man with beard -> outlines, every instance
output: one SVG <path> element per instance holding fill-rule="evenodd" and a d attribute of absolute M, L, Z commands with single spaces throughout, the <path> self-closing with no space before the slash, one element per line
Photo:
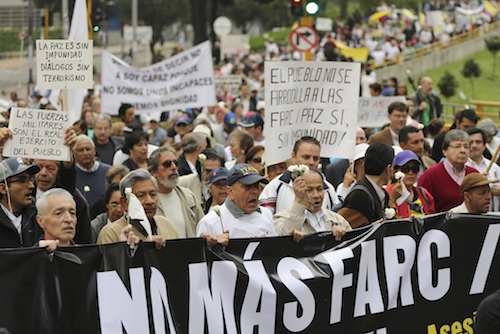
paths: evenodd
<path fill-rule="evenodd" d="M 148 169 L 158 182 L 158 214 L 167 217 L 174 225 L 178 233 L 180 238 L 186 238 L 195 237 L 196 226 L 198 222 L 204 215 L 201 205 L 195 195 L 188 189 L 178 185 L 179 180 L 178 163 L 176 152 L 172 147 L 161 147 L 153 152 L 148 162 Z"/>

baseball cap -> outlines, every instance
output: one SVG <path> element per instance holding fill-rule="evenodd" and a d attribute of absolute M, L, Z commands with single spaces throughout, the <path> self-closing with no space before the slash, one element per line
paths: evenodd
<path fill-rule="evenodd" d="M 354 157 L 352 161 L 356 161 L 360 159 L 365 157 L 366 150 L 368 149 L 369 145 L 370 144 L 362 143 L 355 146 L 355 153 Z"/>
<path fill-rule="evenodd" d="M 464 192 L 469 190 L 473 188 L 483 186 L 492 183 L 497 182 L 497 180 L 489 180 L 485 175 L 475 172 L 465 176 L 460 186 L 460 193 L 463 194 Z"/>
<path fill-rule="evenodd" d="M 23 173 L 28 171 L 30 175 L 34 175 L 40 171 L 40 166 L 36 164 L 30 165 L 26 165 L 23 160 L 19 157 L 11 157 L 4 160 L 0 164 L 0 180 L 4 180 L 9 178 Z"/>
<path fill-rule="evenodd" d="M 181 115 L 176 119 L 175 124 L 176 126 L 180 124 L 191 124 L 191 120 L 188 115 Z"/>
<path fill-rule="evenodd" d="M 236 128 L 237 124 L 237 118 L 235 114 L 231 112 L 227 114 L 226 113 L 224 120 L 224 122 L 228 128 L 232 129 Z"/>
<path fill-rule="evenodd" d="M 237 164 L 230 170 L 227 179 L 227 185 L 231 186 L 237 181 L 242 183 L 246 185 L 250 185 L 259 182 L 267 184 L 269 181 L 260 175 L 258 171 L 255 168 L 248 164 Z"/>
<path fill-rule="evenodd" d="M 264 124 L 264 120 L 261 115 L 255 112 L 252 113 L 244 118 L 244 120 L 239 124 L 243 127 L 254 127 L 263 126 Z"/>
<path fill-rule="evenodd" d="M 397 153 L 395 157 L 393 162 L 393 166 L 403 166 L 410 161 L 414 160 L 418 163 L 420 164 L 420 161 L 418 157 L 414 152 L 408 150 L 404 150 L 398 153 Z"/>
<path fill-rule="evenodd" d="M 225 167 L 220 167 L 211 171 L 208 177 L 209 184 L 213 184 L 219 181 L 223 180 L 227 180 L 227 179 L 229 172 Z"/>

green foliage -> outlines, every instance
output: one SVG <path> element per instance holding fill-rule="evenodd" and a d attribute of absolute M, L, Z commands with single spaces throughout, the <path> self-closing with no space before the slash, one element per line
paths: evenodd
<path fill-rule="evenodd" d="M 475 97 L 474 84 L 473 78 L 475 77 L 479 77 L 481 73 L 480 67 L 479 66 L 477 62 L 472 59 L 468 59 L 464 64 L 461 72 L 464 77 L 470 79 L 472 97 Z"/>
<path fill-rule="evenodd" d="M 284 45 L 288 43 L 289 43 L 288 38 L 288 36 L 291 30 L 290 28 L 286 28 L 281 30 L 270 32 L 268 33 L 269 37 L 272 37 L 278 45 Z M 263 34 L 258 36 L 250 39 L 250 46 L 252 49 L 261 50 L 265 49 L 264 42 L 265 38 L 264 40 Z"/>
<path fill-rule="evenodd" d="M 438 85 L 441 95 L 443 95 L 447 100 L 455 94 L 458 87 L 458 83 L 454 75 L 453 76 L 450 72 L 446 71 L 439 81 Z"/>
<path fill-rule="evenodd" d="M 493 64 L 492 79 L 495 75 L 496 67 L 496 57 L 499 50 L 500 52 L 500 36 L 494 36 L 488 39 L 485 39 L 485 43 L 487 48 L 493 56 Z"/>
<path fill-rule="evenodd" d="M 15 51 L 19 52 L 20 48 L 20 43 L 18 36 L 18 30 L 0 30 L 0 52 L 15 52 Z M 62 29 L 58 28 L 58 29 L 49 30 L 49 39 L 62 39 Z M 34 29 L 33 32 L 34 40 L 41 34 L 40 29 Z M 27 38 L 26 36 L 24 49 L 27 50 Z"/>

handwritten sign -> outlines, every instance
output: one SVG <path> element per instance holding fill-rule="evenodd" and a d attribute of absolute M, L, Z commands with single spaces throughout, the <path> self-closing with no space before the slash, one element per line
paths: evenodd
<path fill-rule="evenodd" d="M 210 43 L 207 41 L 163 61 L 142 69 L 133 68 L 120 59 L 107 52 L 102 53 L 102 76 L 101 109 L 110 114 L 117 114 L 121 103 L 129 103 L 134 106 L 136 113 L 148 114 L 170 110 L 201 107 L 216 104 L 216 96 Z"/>
<path fill-rule="evenodd" d="M 64 137 L 65 131 L 70 125 L 68 112 L 52 110 L 41 110 L 17 108 L 12 108 L 10 117 L 9 128 L 13 134 L 13 138 L 5 143 L 3 151 L 3 155 L 10 157 L 11 156 L 39 159 L 66 161 L 70 160 L 70 152 L 69 147 L 64 145 Z"/>
<path fill-rule="evenodd" d="M 391 103 L 396 102 L 401 102 L 406 104 L 405 96 L 396 96 L 386 97 L 381 96 L 377 97 L 359 97 L 358 126 L 363 127 L 379 127 L 384 125 L 390 122 L 388 116 L 388 108 Z"/>
<path fill-rule="evenodd" d="M 93 88 L 93 40 L 36 40 L 37 52 L 37 87 L 40 89 L 62 89 L 85 88 Z"/>
<path fill-rule="evenodd" d="M 295 142 L 303 136 L 313 136 L 321 143 L 321 155 L 327 157 L 352 158 L 354 153 L 356 125 L 357 125 L 359 90 L 359 75 L 360 63 L 330 62 L 266 62 L 265 81 L 265 93 L 266 109 L 265 122 L 266 152 L 272 152 L 272 162 L 284 161 L 289 158 Z"/>
<path fill-rule="evenodd" d="M 242 79 L 241 75 L 227 75 L 229 76 L 225 76 L 215 77 L 216 92 L 219 93 L 221 92 L 221 89 L 224 84 L 228 85 L 229 90 L 233 96 L 237 96 L 240 94 L 239 90 L 242 83 Z"/>

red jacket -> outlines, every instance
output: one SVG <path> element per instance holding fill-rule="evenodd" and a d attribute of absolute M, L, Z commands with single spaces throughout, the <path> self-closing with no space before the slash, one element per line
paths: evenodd
<path fill-rule="evenodd" d="M 425 215 L 431 214 L 435 213 L 435 204 L 434 197 L 425 188 L 421 187 L 417 187 L 413 186 L 413 190 L 418 196 L 422 203 L 424 216 Z M 396 218 L 410 218 L 410 204 L 406 201 L 396 208 Z M 394 183 L 386 187 L 386 191 L 390 194 L 396 183 Z"/>

